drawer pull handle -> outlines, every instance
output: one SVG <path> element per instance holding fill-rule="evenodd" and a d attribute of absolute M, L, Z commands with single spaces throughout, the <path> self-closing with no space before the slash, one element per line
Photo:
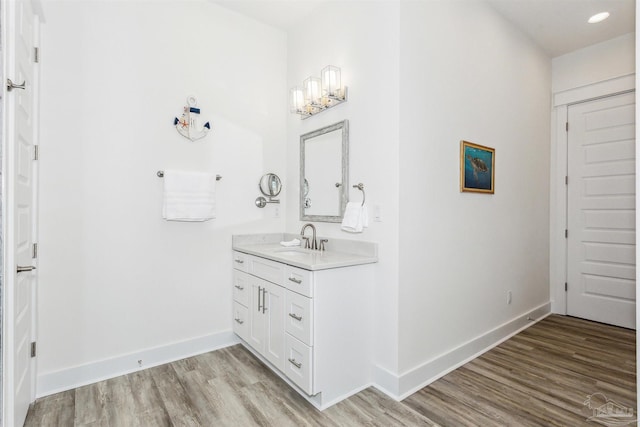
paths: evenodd
<path fill-rule="evenodd" d="M 302 320 L 302 316 L 298 316 L 294 313 L 289 313 L 289 316 L 298 321 L 301 321 Z"/>
<path fill-rule="evenodd" d="M 245 322 L 239 318 L 235 318 L 234 320 L 239 324 L 243 324 Z"/>
<path fill-rule="evenodd" d="M 235 285 L 235 289 L 236 288 L 241 291 L 244 290 L 244 287 L 237 285 Z"/>
<path fill-rule="evenodd" d="M 289 358 L 288 361 L 297 368 L 301 370 L 302 364 L 301 362 L 296 362 L 296 360 L 294 359 Z"/>
<path fill-rule="evenodd" d="M 302 280 L 300 279 L 298 279 L 294 277 L 289 277 L 288 280 L 293 282 L 297 284 L 301 284 L 302 282 Z"/>
<path fill-rule="evenodd" d="M 235 259 L 234 261 L 239 264 L 243 264 L 244 262 L 244 260 L 240 259 Z"/>
<path fill-rule="evenodd" d="M 30 272 L 36 269 L 36 267 L 34 266 L 17 266 L 17 273 L 26 272 Z"/>

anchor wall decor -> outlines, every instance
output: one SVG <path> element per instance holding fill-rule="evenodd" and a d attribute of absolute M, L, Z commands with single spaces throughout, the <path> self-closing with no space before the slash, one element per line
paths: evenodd
<path fill-rule="evenodd" d="M 174 120 L 174 124 L 179 134 L 192 141 L 200 139 L 207 135 L 211 128 L 209 122 L 206 122 L 201 129 L 198 126 L 198 117 L 200 114 L 200 110 L 197 106 L 197 100 L 195 96 L 190 96 L 186 99 L 188 105 L 184 107 L 184 111 L 180 119 L 176 117 Z"/>

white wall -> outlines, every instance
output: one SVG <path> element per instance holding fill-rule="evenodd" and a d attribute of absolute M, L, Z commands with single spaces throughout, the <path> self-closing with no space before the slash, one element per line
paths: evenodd
<path fill-rule="evenodd" d="M 574 88 L 629 74 L 635 72 L 635 34 L 631 33 L 557 57 L 552 59 L 552 92 L 555 93 Z"/>
<path fill-rule="evenodd" d="M 254 205 L 259 177 L 267 171 L 285 174 L 286 80 L 286 34 L 204 1 L 84 2 L 46 1 L 42 41 L 42 100 L 40 182 L 40 236 L 38 340 L 39 395 L 80 380 L 79 367 L 117 360 L 122 364 L 91 375 L 111 375 L 110 369 L 137 369 L 137 355 L 186 341 L 177 351 L 190 351 L 190 340 L 212 344 L 231 340 L 231 233 L 282 230 L 284 220 L 271 218 L 273 209 L 258 210 Z M 167 222 L 161 219 L 162 180 L 156 177 L 157 169 L 209 170 L 224 176 L 217 186 L 218 218 L 204 223 Z M 193 143 L 180 136 L 172 125 L 190 94 L 198 96 L 202 119 L 212 122 L 212 131 L 205 139 Z"/>
<path fill-rule="evenodd" d="M 526 323 L 526 315 L 548 304 L 549 157 L 550 61 L 543 52 L 484 3 L 470 1 L 402 2 L 400 18 L 400 222 L 399 369 L 404 391 L 458 362 Z M 460 140 L 465 140 L 496 148 L 495 195 L 460 193 Z M 513 294 L 513 304 L 506 304 L 509 289 Z"/>
<path fill-rule="evenodd" d="M 404 394 L 416 380 L 426 381 L 423 370 L 407 380 L 406 374 L 419 369 L 439 356 L 482 336 L 487 346 L 526 323 L 526 315 L 548 304 L 548 216 L 550 60 L 521 34 L 481 2 L 344 2 L 328 5 L 288 34 L 288 86 L 300 85 L 303 79 L 328 64 L 341 65 L 349 91 L 349 102 L 308 120 L 290 119 L 288 130 L 288 185 L 292 188 L 298 184 L 299 135 L 346 118 L 350 120 L 350 183 L 364 182 L 370 214 L 377 203 L 383 211 L 383 221 L 354 236 L 341 232 L 338 224 L 317 223 L 320 235 L 376 241 L 380 244 L 380 261 L 376 266 L 374 329 L 378 345 L 375 356 L 374 382 L 394 395 Z M 459 143 L 462 138 L 497 148 L 496 194 L 492 196 L 459 193 Z M 291 190 L 287 203 L 287 230 L 299 231 L 297 195 Z M 458 360 L 454 357 L 435 367 L 439 373 L 453 366 Z M 315 21 L 326 23 L 321 33 L 309 30 Z M 506 305 L 507 290 L 513 291 L 513 304 Z M 352 189 L 351 198 L 355 201 L 361 196 Z"/>
<path fill-rule="evenodd" d="M 287 232 L 299 233 L 303 223 L 299 221 L 299 138 L 302 134 L 345 119 L 349 120 L 350 132 L 349 151 L 349 185 L 364 182 L 369 213 L 372 220 L 374 206 L 379 204 L 382 214 L 382 222 L 370 222 L 370 226 L 361 234 L 352 234 L 341 231 L 339 223 L 316 223 L 318 234 L 329 238 L 329 249 L 332 238 L 353 239 L 377 242 L 379 246 L 379 262 L 375 266 L 376 282 L 371 284 L 371 291 L 375 296 L 376 319 L 373 326 L 376 338 L 375 363 L 384 371 L 397 372 L 398 294 L 398 229 L 399 214 L 398 191 L 399 186 L 398 143 L 399 76 L 398 71 L 398 6 L 393 2 L 328 2 L 300 25 L 288 32 L 288 87 L 301 86 L 304 79 L 310 75 L 319 76 L 321 69 L 327 65 L 341 66 L 343 84 L 348 86 L 349 101 L 311 118 L 303 120 L 291 114 L 288 121 L 287 154 L 288 165 L 286 186 L 290 189 L 286 204 Z M 350 200 L 362 200 L 359 190 L 350 188 Z"/>

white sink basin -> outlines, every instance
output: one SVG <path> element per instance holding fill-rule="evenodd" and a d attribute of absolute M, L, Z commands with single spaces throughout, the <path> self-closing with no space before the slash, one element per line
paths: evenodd
<path fill-rule="evenodd" d="M 299 247 L 295 247 L 291 248 L 280 248 L 273 251 L 275 253 L 276 253 L 281 256 L 309 256 L 314 254 L 315 253 L 307 249 L 297 248 Z"/>

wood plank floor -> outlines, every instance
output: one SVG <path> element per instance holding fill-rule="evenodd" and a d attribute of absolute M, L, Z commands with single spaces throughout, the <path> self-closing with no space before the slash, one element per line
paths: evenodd
<path fill-rule="evenodd" d="M 322 412 L 316 410 L 240 345 L 227 348 L 39 399 L 31 406 L 25 426 L 89 426 L 121 427 L 173 426 L 517 426 L 594 426 L 586 419 L 594 413 L 584 403 L 594 392 L 594 402 L 605 397 L 621 405 L 635 409 L 636 395 L 635 331 L 628 330 L 563 316 L 552 315 L 481 356 L 400 402 L 396 402 L 372 387 Z"/>

